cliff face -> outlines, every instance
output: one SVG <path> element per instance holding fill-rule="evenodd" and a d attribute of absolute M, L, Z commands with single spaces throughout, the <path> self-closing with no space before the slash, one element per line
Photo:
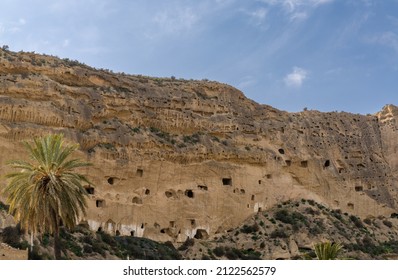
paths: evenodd
<path fill-rule="evenodd" d="M 93 69 L 77 62 L 29 53 L 16 53 L 0 50 L 0 171 L 3 176 L 7 171 L 6 161 L 26 157 L 21 141 L 51 132 L 64 134 L 69 140 L 80 144 L 79 156 L 93 163 L 93 167 L 82 170 L 93 181 L 93 186 L 87 186 L 90 196 L 87 221 L 93 231 L 99 229 L 115 234 L 142 236 L 158 240 L 184 241 L 188 237 L 205 238 L 209 235 L 231 229 L 255 212 L 267 209 L 282 201 L 299 198 L 313 199 L 330 207 L 361 216 L 389 215 L 398 211 L 397 202 L 397 128 L 398 108 L 389 104 L 378 115 L 367 116 L 344 113 L 323 113 L 315 111 L 288 113 L 249 100 L 238 90 L 230 86 L 214 82 L 161 79 L 112 73 Z"/>

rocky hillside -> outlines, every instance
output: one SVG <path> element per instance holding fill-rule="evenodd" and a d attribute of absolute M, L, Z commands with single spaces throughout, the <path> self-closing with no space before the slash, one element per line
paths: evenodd
<path fill-rule="evenodd" d="M 245 260 L 268 259 L 317 259 L 314 250 L 316 244 L 327 241 L 342 244 L 342 249 L 337 258 L 342 259 L 398 259 L 398 220 L 396 215 L 389 217 L 382 216 L 361 220 L 359 217 L 328 208 L 311 200 L 302 199 L 298 201 L 288 201 L 281 203 L 270 209 L 257 213 L 245 221 L 235 229 L 209 237 L 205 240 L 196 238 L 188 239 L 183 244 L 174 244 L 169 241 L 163 243 L 144 238 L 128 236 L 113 236 L 103 232 L 93 232 L 82 226 L 78 226 L 71 232 L 63 229 L 61 233 L 62 259 L 133 259 L 169 260 L 186 259 L 227 259 L 232 260 L 241 259 Z M 5 256 L 14 260 L 16 254 L 25 254 L 26 259 L 30 238 L 16 226 L 9 226 L 0 231 L 0 241 L 4 242 L 14 250 Z M 29 254 L 29 259 L 53 259 L 53 252 L 54 240 L 49 234 L 35 236 L 33 249 Z M 0 257 L 3 252 L 0 247 Z"/>
<path fill-rule="evenodd" d="M 94 184 L 86 189 L 90 193 L 89 210 L 85 221 L 91 230 L 102 231 L 115 235 L 132 235 L 162 241 L 183 242 L 188 238 L 205 239 L 235 228 L 254 214 L 271 208 L 287 200 L 312 200 L 331 209 L 337 209 L 365 219 L 398 212 L 397 199 L 397 124 L 398 108 L 390 104 L 376 115 L 356 115 L 347 113 L 308 111 L 289 113 L 256 103 L 246 98 L 242 92 L 228 85 L 206 81 L 193 81 L 115 74 L 105 70 L 98 70 L 71 60 L 29 53 L 0 50 L 0 176 L 9 171 L 5 164 L 9 159 L 25 158 L 22 142 L 47 133 L 63 133 L 69 141 L 81 144 L 78 155 L 94 165 L 83 170 Z"/>
<path fill-rule="evenodd" d="M 238 227 L 225 233 L 220 233 L 207 240 L 201 240 L 189 239 L 182 251 L 185 258 L 194 259 L 316 259 L 314 248 L 317 243 L 329 241 L 341 244 L 343 249 L 338 257 L 340 259 L 398 259 L 398 253 L 398 220 L 396 216 L 390 217 L 379 216 L 362 220 L 357 216 L 328 208 L 311 200 L 302 199 L 298 201 L 287 201 L 279 204 L 266 211 L 258 213 L 248 219 Z"/>

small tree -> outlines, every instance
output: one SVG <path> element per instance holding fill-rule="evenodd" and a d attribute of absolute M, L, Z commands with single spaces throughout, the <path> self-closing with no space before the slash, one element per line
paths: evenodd
<path fill-rule="evenodd" d="M 315 253 L 317 257 L 318 260 L 335 260 L 340 252 L 343 246 L 338 243 L 332 243 L 328 241 L 327 242 L 319 243 L 315 245 Z"/>
<path fill-rule="evenodd" d="M 72 145 L 64 146 L 63 135 L 51 135 L 41 138 L 35 138 L 33 144 L 24 143 L 27 150 L 30 156 L 31 162 L 23 161 L 11 161 L 8 166 L 20 170 L 6 175 L 9 180 L 8 184 L 5 189 L 7 197 L 7 202 L 10 206 L 9 211 L 20 223 L 22 228 L 33 233 L 49 233 L 54 235 L 54 251 L 55 259 L 60 259 L 61 253 L 59 235 L 61 226 L 71 229 L 77 224 L 85 213 L 87 193 L 81 183 L 84 182 L 89 183 L 86 177 L 78 173 L 74 172 L 74 169 L 90 165 L 77 159 L 68 159 L 71 154 L 77 149 L 78 145 Z"/>

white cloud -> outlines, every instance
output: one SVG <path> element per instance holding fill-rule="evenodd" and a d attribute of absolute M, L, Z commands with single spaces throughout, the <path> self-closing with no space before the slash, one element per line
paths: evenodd
<path fill-rule="evenodd" d="M 282 7 L 288 15 L 291 21 L 301 21 L 307 19 L 310 10 L 312 10 L 321 5 L 327 4 L 332 2 L 335 0 L 259 0 L 267 5 L 274 6 L 278 5 Z"/>
<path fill-rule="evenodd" d="M 23 18 L 21 18 L 16 21 L 11 21 L 3 23 L 0 23 L 0 34 L 3 33 L 8 33 L 13 34 L 22 31 L 22 27 L 26 25 L 26 20 Z"/>
<path fill-rule="evenodd" d="M 264 20 L 267 14 L 267 10 L 263 8 L 260 8 L 255 11 L 251 13 L 251 16 L 259 20 L 260 21 Z"/>
<path fill-rule="evenodd" d="M 261 25 L 265 22 L 268 12 L 268 10 L 264 8 L 259 8 L 252 12 L 246 12 L 250 18 L 251 23 L 257 26 Z"/>
<path fill-rule="evenodd" d="M 282 5 L 289 9 L 293 10 L 301 6 L 313 6 L 311 7 L 318 6 L 324 4 L 325 4 L 335 1 L 333 0 L 260 0 L 260 1 L 269 5 Z"/>
<path fill-rule="evenodd" d="M 157 25 L 160 29 L 167 33 L 171 33 L 178 32 L 185 30 L 190 30 L 195 24 L 199 20 L 199 16 L 193 12 L 191 8 L 181 8 L 177 9 L 164 10 L 158 13 L 154 16 L 153 20 Z"/>
<path fill-rule="evenodd" d="M 62 44 L 62 47 L 67 48 L 65 47 L 69 47 L 70 43 L 69 39 L 65 39 Z"/>
<path fill-rule="evenodd" d="M 290 20 L 293 21 L 302 21 L 306 19 L 307 19 L 308 15 L 307 12 L 297 12 L 295 13 L 290 16 Z"/>
<path fill-rule="evenodd" d="M 296 88 L 297 88 L 301 87 L 305 79 L 306 81 L 308 74 L 308 73 L 305 69 L 297 67 L 293 67 L 293 68 L 292 72 L 286 75 L 284 79 L 284 82 L 287 87 Z"/>

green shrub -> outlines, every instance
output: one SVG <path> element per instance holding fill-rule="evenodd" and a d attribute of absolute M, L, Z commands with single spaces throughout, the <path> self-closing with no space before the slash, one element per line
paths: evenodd
<path fill-rule="evenodd" d="M 282 209 L 275 212 L 274 217 L 275 219 L 280 221 L 286 224 L 290 224 L 292 225 L 294 230 L 296 231 L 301 227 L 304 225 L 308 225 L 308 222 L 306 217 L 300 213 L 295 211 L 294 212 L 290 212 L 286 209 Z"/>
<path fill-rule="evenodd" d="M 284 209 L 280 210 L 279 209 L 276 213 L 275 211 L 274 217 L 275 219 L 280 221 L 284 223 L 291 223 L 291 219 L 288 210 Z"/>
<path fill-rule="evenodd" d="M 89 254 L 93 253 L 93 248 L 89 245 L 85 244 L 84 246 L 83 244 L 83 251 L 85 254 Z"/>
<path fill-rule="evenodd" d="M 220 139 L 217 137 L 216 136 L 212 136 L 211 140 L 212 138 L 212 141 L 219 142 L 220 142 Z"/>
<path fill-rule="evenodd" d="M 350 215 L 350 220 L 354 223 L 356 227 L 360 229 L 363 228 L 364 228 L 364 226 L 361 220 L 357 217 L 353 215 Z"/>
<path fill-rule="evenodd" d="M 259 226 L 256 224 L 252 224 L 254 225 L 245 225 L 239 230 L 243 233 L 247 233 L 246 234 L 257 232 L 259 230 Z"/>
<path fill-rule="evenodd" d="M 308 208 L 304 208 L 306 209 L 304 210 L 306 214 L 309 214 L 315 216 L 313 215 L 318 215 L 320 214 L 319 210 L 316 210 L 311 207 L 306 207 Z"/>
<path fill-rule="evenodd" d="M 65 247 L 76 255 L 76 256 L 81 257 L 83 256 L 83 251 L 81 246 L 80 248 L 80 245 L 72 241 L 69 241 L 67 242 Z"/>
<path fill-rule="evenodd" d="M 186 238 L 188 239 L 178 248 L 179 251 L 183 251 L 188 249 L 188 248 L 193 246 L 195 242 L 194 239 L 190 238 Z"/>
<path fill-rule="evenodd" d="M 132 132 L 137 133 L 141 132 L 140 131 L 140 127 L 134 127 L 133 129 L 132 127 Z"/>
<path fill-rule="evenodd" d="M 232 248 L 228 248 L 225 253 L 225 256 L 230 260 L 237 260 L 239 257 L 237 253 L 236 255 L 236 251 L 231 249 Z"/>
<path fill-rule="evenodd" d="M 217 247 L 213 249 L 213 253 L 218 257 L 220 257 L 224 256 L 225 252 L 225 251 L 224 247 Z"/>
<path fill-rule="evenodd" d="M 393 226 L 391 221 L 385 220 L 383 220 L 383 224 L 390 228 Z"/>
<path fill-rule="evenodd" d="M 272 233 L 271 231 L 270 237 L 274 239 L 275 238 L 287 238 L 288 236 L 284 230 L 282 229 L 275 229 Z"/>
<path fill-rule="evenodd" d="M 200 142 L 200 137 L 198 133 L 194 133 L 196 134 L 193 134 L 189 136 L 183 136 L 183 142 L 186 143 L 195 144 Z"/>
<path fill-rule="evenodd" d="M 332 210 L 331 214 L 337 219 L 340 220 L 342 220 L 341 210 L 339 209 L 335 210 Z"/>
<path fill-rule="evenodd" d="M 2 234 L 2 238 L 3 242 L 15 248 L 21 249 L 25 249 L 27 248 L 26 243 L 21 242 L 23 233 L 20 228 L 19 224 L 16 226 L 11 226 L 4 228 Z"/>
<path fill-rule="evenodd" d="M 242 251 L 241 252 L 240 259 L 245 260 L 260 260 L 261 253 L 250 248 L 250 249 Z"/>
<path fill-rule="evenodd" d="M 115 240 L 112 236 L 105 232 L 101 231 L 102 232 L 97 232 L 97 236 L 99 236 L 101 241 L 102 241 L 107 244 L 113 247 L 115 247 L 117 244 Z"/>
<path fill-rule="evenodd" d="M 47 234 L 43 234 L 41 239 L 43 240 L 41 241 L 43 246 L 49 246 L 50 244 L 50 235 L 46 233 Z"/>
<path fill-rule="evenodd" d="M 104 257 L 106 256 L 105 251 L 102 244 L 96 240 L 92 243 L 92 251 L 101 255 Z"/>

